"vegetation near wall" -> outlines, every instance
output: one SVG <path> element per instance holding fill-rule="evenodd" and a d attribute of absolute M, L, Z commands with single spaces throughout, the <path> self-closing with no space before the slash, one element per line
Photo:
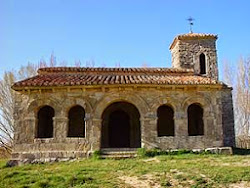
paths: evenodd
<path fill-rule="evenodd" d="M 234 155 L 181 154 L 182 155 L 164 155 L 148 158 L 139 158 L 120 160 L 97 160 L 96 157 L 92 159 L 84 159 L 80 161 L 40 164 L 26 165 L 10 168 L 5 166 L 5 161 L 0 162 L 0 188 L 28 187 L 32 188 L 45 187 L 55 188 L 76 187 L 102 188 L 123 187 L 141 187 L 145 188 L 176 187 L 190 187 L 194 188 L 211 187 L 215 188 L 219 187 L 223 188 L 230 187 L 234 188 L 239 187 L 250 187 L 250 170 L 249 157 L 246 156 Z"/>

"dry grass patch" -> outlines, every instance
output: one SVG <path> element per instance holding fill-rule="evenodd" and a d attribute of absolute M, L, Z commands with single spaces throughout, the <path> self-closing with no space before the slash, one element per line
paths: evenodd
<path fill-rule="evenodd" d="M 139 177 L 133 176 L 132 177 L 128 176 L 122 176 L 118 178 L 123 181 L 125 184 L 126 185 L 127 185 L 132 188 L 161 188 L 161 186 L 157 181 L 156 183 L 155 177 L 151 176 L 153 175 L 148 174 L 144 175 L 143 175 Z"/>
<path fill-rule="evenodd" d="M 234 183 L 229 185 L 229 188 L 249 188 L 250 186 L 250 182 L 243 181 L 243 182 Z"/>
<path fill-rule="evenodd" d="M 142 160 L 145 162 L 160 163 L 160 160 L 158 158 L 154 157 L 155 158 L 150 158 Z"/>

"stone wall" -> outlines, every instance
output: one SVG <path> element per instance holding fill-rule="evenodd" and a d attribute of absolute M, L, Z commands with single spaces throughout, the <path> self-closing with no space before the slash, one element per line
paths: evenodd
<path fill-rule="evenodd" d="M 101 142 L 102 112 L 112 103 L 122 101 L 128 102 L 134 105 L 138 110 L 140 114 L 141 138 L 141 146 L 147 148 L 176 149 L 184 148 L 191 149 L 226 146 L 234 146 L 233 113 L 232 108 L 231 89 L 222 89 L 220 85 L 213 88 L 208 86 L 170 86 L 166 87 L 144 86 L 124 86 L 122 87 L 114 87 L 64 88 L 39 89 L 29 90 L 28 92 L 16 93 L 15 114 L 15 143 L 12 158 L 17 160 L 36 159 L 49 160 L 59 158 L 74 158 L 83 157 L 95 150 L 100 150 Z M 67 138 L 68 112 L 73 105 L 81 105 L 85 110 L 85 128 L 86 134 L 85 138 Z M 54 129 L 53 138 L 35 138 L 37 122 L 37 112 L 43 105 L 48 105 L 55 109 L 55 116 L 53 120 Z M 175 131 L 175 136 L 157 137 L 157 108 L 165 104 L 169 105 L 174 109 Z M 200 136 L 188 136 L 188 130 L 187 109 L 189 105 L 194 103 L 198 103 L 203 107 L 204 113 L 204 135 Z"/>
<path fill-rule="evenodd" d="M 222 113 L 223 131 L 223 141 L 225 146 L 234 146 L 235 148 L 235 138 L 234 121 L 233 104 L 232 97 L 232 93 L 228 91 L 230 90 L 226 90 L 221 93 L 222 97 Z"/>
<path fill-rule="evenodd" d="M 196 40 L 178 40 L 176 44 L 172 50 L 171 48 L 172 58 L 172 64 L 173 68 L 178 68 L 193 69 L 196 74 L 199 74 L 200 68 L 199 61 L 199 57 L 202 52 L 205 55 L 206 59 L 206 65 L 207 73 L 208 74 L 204 75 L 215 79 L 218 80 L 218 74 L 216 48 L 215 39 L 198 39 Z"/>

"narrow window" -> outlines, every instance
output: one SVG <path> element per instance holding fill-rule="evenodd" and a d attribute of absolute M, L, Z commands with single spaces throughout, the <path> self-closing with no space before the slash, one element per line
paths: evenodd
<path fill-rule="evenodd" d="M 161 106 L 160 106 L 157 111 L 157 115 L 158 119 L 157 122 L 158 136 L 174 136 L 174 113 L 173 109 L 169 106 L 165 105 Z"/>
<path fill-rule="evenodd" d="M 205 56 L 202 52 L 202 54 L 200 54 L 200 74 L 206 74 L 206 63 Z"/>
<path fill-rule="evenodd" d="M 68 115 L 69 117 L 68 133 L 68 137 L 85 137 L 85 124 L 84 120 L 85 116 L 85 112 L 83 108 L 80 106 L 78 105 L 71 108 Z"/>
<path fill-rule="evenodd" d="M 203 111 L 202 107 L 198 104 L 191 104 L 188 108 L 188 130 L 189 136 L 193 136 L 204 135 L 204 130 L 203 115 Z"/>
<path fill-rule="evenodd" d="M 39 138 L 49 138 L 53 137 L 53 125 L 54 109 L 52 107 L 48 106 L 43 106 L 38 112 L 37 119 L 38 117 L 38 122 L 37 133 L 36 137 Z"/>

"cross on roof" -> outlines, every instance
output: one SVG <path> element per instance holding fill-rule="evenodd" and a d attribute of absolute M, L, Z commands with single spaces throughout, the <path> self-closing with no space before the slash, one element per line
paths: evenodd
<path fill-rule="evenodd" d="M 189 22 L 190 28 L 190 33 L 193 33 L 192 29 L 193 23 L 193 22 L 195 19 L 190 16 L 187 20 Z"/>

